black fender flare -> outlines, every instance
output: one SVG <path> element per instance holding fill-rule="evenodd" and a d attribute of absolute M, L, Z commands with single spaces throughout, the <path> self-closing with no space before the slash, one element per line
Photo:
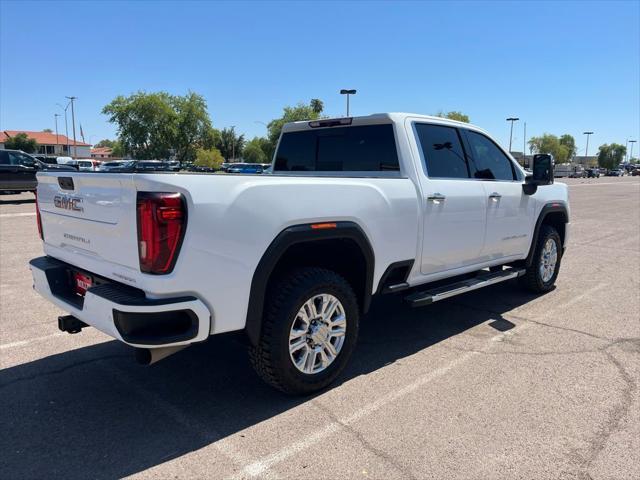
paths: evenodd
<path fill-rule="evenodd" d="M 553 202 L 547 204 L 542 208 L 537 220 L 535 226 L 529 251 L 525 261 L 526 267 L 531 266 L 541 227 L 544 223 L 545 218 L 552 213 L 559 212 L 563 214 L 564 218 L 564 224 L 569 222 L 568 210 L 565 204 L 557 202 Z"/>
<path fill-rule="evenodd" d="M 261 332 L 264 301 L 268 282 L 277 264 L 289 247 L 301 243 L 333 239 L 349 239 L 354 241 L 362 252 L 365 259 L 366 269 L 364 292 L 362 303 L 363 314 L 367 312 L 370 305 L 375 261 L 374 252 L 366 235 L 359 225 L 354 222 L 346 221 L 294 225 L 280 232 L 265 251 L 257 266 L 252 279 L 245 327 L 245 331 L 251 344 L 257 345 Z"/>

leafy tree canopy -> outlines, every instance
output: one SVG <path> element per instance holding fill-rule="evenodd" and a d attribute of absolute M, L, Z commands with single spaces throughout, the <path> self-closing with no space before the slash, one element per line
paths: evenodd
<path fill-rule="evenodd" d="M 36 151 L 38 147 L 38 144 L 35 139 L 31 138 L 30 139 L 26 133 L 19 133 L 5 140 L 4 145 L 6 149 L 21 150 L 27 153 L 32 153 Z"/>
<path fill-rule="evenodd" d="M 49 128 L 47 128 L 43 130 L 43 132 L 48 133 L 53 133 L 53 130 Z"/>
<path fill-rule="evenodd" d="M 598 160 L 598 166 L 609 169 L 616 169 L 623 160 L 626 153 L 626 146 L 615 143 L 610 144 L 604 144 L 599 147 Z"/>
<path fill-rule="evenodd" d="M 104 139 L 97 142 L 94 146 L 94 148 L 113 148 L 117 141 L 108 139 Z"/>
<path fill-rule="evenodd" d="M 262 147 L 263 142 L 269 143 L 267 139 L 256 137 L 245 144 L 243 151 L 243 160 L 247 162 L 254 163 L 266 163 L 270 161 L 267 157 Z"/>
<path fill-rule="evenodd" d="M 320 99 L 312 99 L 309 104 L 299 103 L 295 106 L 286 106 L 283 110 L 283 115 L 279 118 L 272 120 L 268 125 L 268 139 L 271 143 L 274 149 L 276 145 L 283 127 L 285 123 L 297 121 L 312 120 L 320 118 L 325 104 Z"/>
<path fill-rule="evenodd" d="M 244 135 L 242 134 L 238 136 L 235 131 L 234 127 L 226 128 L 220 131 L 216 139 L 215 146 L 220 152 L 224 158 L 228 161 L 241 157 L 245 142 Z"/>
<path fill-rule="evenodd" d="M 119 138 L 123 148 L 135 158 L 140 159 L 167 158 L 173 153 L 179 161 L 195 160 L 198 148 L 208 148 L 213 146 L 216 136 L 211 124 L 204 97 L 190 91 L 186 96 L 175 96 L 165 92 L 148 93 L 140 91 L 127 97 L 119 96 L 103 108 L 103 113 L 109 116 L 109 121 L 117 125 Z"/>
<path fill-rule="evenodd" d="M 195 164 L 199 166 L 203 166 L 212 168 L 219 169 L 224 160 L 223 156 L 219 150 L 215 148 L 207 149 L 199 148 L 196 152 Z"/>
<path fill-rule="evenodd" d="M 546 133 L 538 137 L 531 137 L 528 143 L 531 153 L 541 153 L 550 154 L 554 157 L 556 164 L 565 163 L 570 160 L 572 151 L 570 145 L 568 145 L 568 136 L 573 140 L 573 138 L 569 135 L 563 135 L 564 143 L 555 135 Z M 575 151 L 575 142 L 573 142 L 573 148 Z"/>
<path fill-rule="evenodd" d="M 576 155 L 577 151 L 575 140 L 573 136 L 569 134 L 565 134 L 559 137 L 559 144 L 566 147 L 568 152 L 568 159 L 570 160 Z"/>
<path fill-rule="evenodd" d="M 437 117 L 446 118 L 452 120 L 468 123 L 470 123 L 470 121 L 469 116 L 466 115 L 461 112 L 457 111 L 452 111 L 445 113 L 443 111 L 439 111 L 436 115 Z"/>

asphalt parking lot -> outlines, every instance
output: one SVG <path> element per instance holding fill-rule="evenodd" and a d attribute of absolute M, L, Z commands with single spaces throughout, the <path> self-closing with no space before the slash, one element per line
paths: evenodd
<path fill-rule="evenodd" d="M 243 346 L 232 337 L 213 338 L 148 368 L 135 364 L 131 349 L 90 328 L 74 336 L 58 332 L 56 318 L 63 313 L 32 292 L 28 260 L 42 254 L 31 194 L 0 196 L 0 393 L 1 399 L 0 478 L 261 478 L 356 479 L 495 478 L 640 479 L 640 178 L 569 179 L 572 214 L 571 240 L 555 290 L 540 298 L 525 293 L 514 283 L 501 284 L 415 310 L 405 306 L 399 298 L 376 299 L 371 313 L 362 322 L 360 343 L 346 372 L 332 389 L 310 398 L 288 398 L 266 387 L 251 370 Z"/>

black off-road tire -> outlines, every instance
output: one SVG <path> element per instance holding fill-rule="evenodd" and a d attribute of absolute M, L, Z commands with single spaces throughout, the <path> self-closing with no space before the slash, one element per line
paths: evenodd
<path fill-rule="evenodd" d="M 545 293 L 553 289 L 557 277 L 559 272 L 562 256 L 562 241 L 560 236 L 556 229 L 549 225 L 542 225 L 537 240 L 531 264 L 526 270 L 526 274 L 520 278 L 521 285 L 528 290 L 535 293 Z M 550 279 L 544 282 L 540 272 L 540 266 L 543 259 L 542 253 L 544 246 L 550 238 L 556 243 L 557 255 L 557 259 L 554 272 Z"/>
<path fill-rule="evenodd" d="M 351 286 L 343 277 L 332 271 L 322 268 L 310 267 L 293 270 L 281 276 L 267 293 L 260 339 L 257 345 L 249 347 L 249 357 L 255 370 L 264 381 L 273 387 L 287 394 L 300 395 L 310 394 L 322 389 L 334 381 L 346 366 L 356 344 L 359 326 L 359 309 L 356 296 Z M 344 344 L 334 361 L 323 371 L 307 375 L 296 368 L 289 354 L 289 336 L 291 327 L 299 310 L 307 300 L 321 293 L 327 293 L 336 297 L 342 304 L 347 321 Z"/>

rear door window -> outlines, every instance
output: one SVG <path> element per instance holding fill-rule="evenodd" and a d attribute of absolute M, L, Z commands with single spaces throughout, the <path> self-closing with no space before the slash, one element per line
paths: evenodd
<path fill-rule="evenodd" d="M 494 142 L 484 135 L 467 129 L 466 133 L 469 145 L 470 154 L 472 158 L 475 168 L 473 174 L 474 178 L 486 180 L 508 180 L 513 181 L 515 178 L 515 171 L 511 161 Z"/>
<path fill-rule="evenodd" d="M 392 124 L 330 128 L 284 133 L 277 151 L 274 171 L 314 171 L 337 172 L 366 172 L 399 171 L 399 163 Z"/>
<path fill-rule="evenodd" d="M 416 123 L 415 127 L 419 143 L 422 150 L 427 174 L 429 178 L 470 178 L 470 172 L 468 164 L 462 144 L 460 136 L 457 128 L 439 125 Z"/>

